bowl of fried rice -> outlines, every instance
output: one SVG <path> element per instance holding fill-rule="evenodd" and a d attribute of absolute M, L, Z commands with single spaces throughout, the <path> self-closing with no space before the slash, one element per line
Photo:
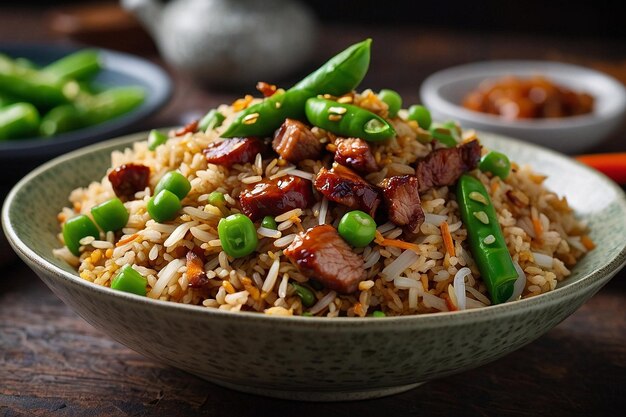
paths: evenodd
<path fill-rule="evenodd" d="M 494 134 L 464 130 L 457 124 L 432 123 L 426 109 L 403 106 L 397 92 L 356 89 L 369 61 L 369 40 L 349 48 L 289 90 L 263 85 L 264 99 L 243 99 L 211 110 L 204 119 L 181 128 L 138 133 L 88 147 L 50 161 L 19 181 L 6 199 L 2 214 L 4 231 L 16 252 L 58 296 L 88 322 L 137 352 L 230 388 L 275 397 L 316 401 L 374 398 L 407 390 L 432 379 L 480 366 L 533 341 L 568 316 L 612 278 L 626 261 L 626 201 L 623 191 L 606 177 L 554 151 Z"/>

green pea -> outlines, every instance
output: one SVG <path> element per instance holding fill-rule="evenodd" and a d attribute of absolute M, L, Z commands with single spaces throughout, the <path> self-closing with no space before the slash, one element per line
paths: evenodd
<path fill-rule="evenodd" d="M 412 105 L 408 110 L 408 119 L 416 121 L 421 128 L 427 130 L 429 129 L 432 122 L 431 114 L 428 109 L 421 105 Z"/>
<path fill-rule="evenodd" d="M 306 307 L 310 307 L 314 305 L 316 301 L 315 294 L 309 289 L 303 286 L 296 283 L 291 284 L 294 288 L 296 293 L 301 300 L 303 305 Z"/>
<path fill-rule="evenodd" d="M 220 192 L 214 191 L 209 194 L 208 199 L 209 204 L 213 205 L 214 206 L 219 207 L 225 204 L 225 199 L 224 194 Z"/>
<path fill-rule="evenodd" d="M 372 316 L 377 318 L 384 317 L 387 315 L 382 311 L 377 311 L 379 310 L 372 312 Z"/>
<path fill-rule="evenodd" d="M 165 174 L 160 180 L 155 188 L 154 194 L 157 195 L 163 190 L 167 190 L 173 193 L 177 196 L 179 200 L 183 200 L 189 192 L 191 188 L 190 182 L 180 172 L 172 171 Z"/>
<path fill-rule="evenodd" d="M 97 239 L 99 236 L 99 230 L 90 218 L 85 215 L 79 215 L 66 221 L 63 227 L 62 233 L 65 244 L 74 255 L 79 256 L 80 241 L 83 237 L 92 236 Z"/>
<path fill-rule="evenodd" d="M 147 290 L 146 291 L 147 279 L 134 269 L 127 263 L 111 281 L 111 288 L 117 290 L 135 294 L 137 295 L 146 296 Z"/>
<path fill-rule="evenodd" d="M 438 141 L 442 144 L 448 147 L 455 147 L 458 143 L 460 141 L 460 137 L 457 126 L 452 122 L 448 122 L 443 124 L 434 124 L 430 127 L 429 131 L 434 139 Z"/>
<path fill-rule="evenodd" d="M 380 99 L 388 105 L 388 114 L 389 118 L 393 118 L 397 116 L 398 111 L 402 108 L 402 99 L 400 95 L 396 91 L 388 89 L 382 89 L 378 95 L 379 99 Z"/>
<path fill-rule="evenodd" d="M 301 316 L 306 317 L 313 317 L 313 314 L 311 312 L 305 311 L 307 312 L 303 312 L 301 315 Z"/>
<path fill-rule="evenodd" d="M 161 223 L 171 220 L 176 217 L 176 213 L 181 209 L 181 204 L 179 198 L 173 193 L 166 189 L 164 189 L 150 199 L 147 205 L 147 211 L 154 220 Z"/>
<path fill-rule="evenodd" d="M 128 222 L 129 214 L 122 202 L 119 198 L 114 198 L 95 206 L 91 209 L 91 213 L 95 221 L 100 228 L 105 231 L 116 231 L 123 228 L 126 224 Z"/>
<path fill-rule="evenodd" d="M 255 251 L 258 243 L 257 231 L 252 221 L 245 215 L 237 213 L 221 219 L 218 224 L 218 234 L 223 250 L 230 256 L 237 258 L 245 256 Z"/>
<path fill-rule="evenodd" d="M 203 131 L 212 130 L 218 127 L 222 124 L 225 119 L 224 115 L 216 110 L 217 109 L 212 109 L 201 119 L 198 125 L 199 130 Z"/>
<path fill-rule="evenodd" d="M 494 175 L 498 176 L 503 180 L 507 178 L 510 172 L 511 168 L 511 164 L 508 158 L 505 154 L 495 151 L 491 151 L 482 157 L 479 165 L 479 169 L 484 172 L 490 172 Z"/>
<path fill-rule="evenodd" d="M 277 224 L 275 220 L 272 216 L 265 216 L 262 221 L 261 226 L 268 229 L 277 230 Z"/>
<path fill-rule="evenodd" d="M 340 221 L 338 227 L 338 232 L 347 242 L 356 247 L 362 247 L 366 246 L 374 239 L 377 226 L 373 218 L 363 211 L 355 210 L 345 214 Z"/>
<path fill-rule="evenodd" d="M 167 141 L 168 137 L 166 134 L 155 129 L 154 129 L 150 131 L 148 138 L 148 146 L 149 150 L 153 151 L 159 146 L 163 144 Z"/>

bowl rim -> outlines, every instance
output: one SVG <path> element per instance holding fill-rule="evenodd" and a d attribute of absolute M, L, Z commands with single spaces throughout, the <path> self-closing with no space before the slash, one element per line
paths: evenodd
<path fill-rule="evenodd" d="M 626 87 L 612 76 L 594 69 L 573 64 L 556 61 L 526 60 L 485 60 L 460 65 L 443 69 L 432 74 L 426 78 L 420 87 L 420 96 L 423 103 L 433 111 L 439 111 L 456 118 L 495 127 L 519 130 L 546 130 L 555 131 L 596 125 L 621 116 L 626 110 Z M 516 70 L 523 71 L 533 68 L 539 71 L 549 69 L 556 72 L 574 71 L 600 77 L 614 88 L 613 94 L 616 100 L 616 105 L 612 108 L 599 113 L 595 113 L 551 119 L 532 119 L 506 120 L 496 115 L 488 114 L 470 110 L 443 97 L 440 93 L 441 88 L 453 82 L 478 77 L 478 70 L 484 73 L 484 79 L 509 75 L 515 75 Z M 559 78 L 554 73 L 550 78 Z"/>
<path fill-rule="evenodd" d="M 120 51 L 78 43 L 66 43 L 52 42 L 46 43 L 0 42 L 0 52 L 11 54 L 21 51 L 27 58 L 29 54 L 36 54 L 42 50 L 65 55 L 85 49 L 95 50 L 100 53 L 104 62 L 102 71 L 111 71 L 139 77 L 147 73 L 151 74 L 150 82 L 144 89 L 147 93 L 144 101 L 138 106 L 129 112 L 99 124 L 63 133 L 50 138 L 39 136 L 0 142 L 0 159 L 16 158 L 21 159 L 37 157 L 54 156 L 91 144 L 100 139 L 104 139 L 131 127 L 133 123 L 137 123 L 146 119 L 160 110 L 169 102 L 173 95 L 174 89 L 173 81 L 165 69 L 158 64 L 142 56 Z"/>
<path fill-rule="evenodd" d="M 87 146 L 55 158 L 33 170 L 18 182 L 7 195 L 2 208 L 2 225 L 7 239 L 18 255 L 28 263 L 32 262 L 58 279 L 65 282 L 61 285 L 69 284 L 105 297 L 120 297 L 128 302 L 140 303 L 147 307 L 158 307 L 161 311 L 189 315 L 204 314 L 208 318 L 240 320 L 251 320 L 260 324 L 281 323 L 294 326 L 310 325 L 317 328 L 352 327 L 386 325 L 433 327 L 448 325 L 462 325 L 471 322 L 482 322 L 539 308 L 545 305 L 565 300 L 576 295 L 578 291 L 590 286 L 604 278 L 614 276 L 626 263 L 626 239 L 618 254 L 601 267 L 572 283 L 545 293 L 529 298 L 482 308 L 450 312 L 442 312 L 417 315 L 375 317 L 335 317 L 270 316 L 256 312 L 233 312 L 193 305 L 153 299 L 115 290 L 86 281 L 77 274 L 73 274 L 42 258 L 21 239 L 15 230 L 9 212 L 17 196 L 26 185 L 40 176 L 53 167 L 94 152 L 103 152 L 129 145 L 143 137 L 147 137 L 148 131 L 127 135 Z M 626 213 L 626 194 L 617 184 L 601 173 L 556 151 L 498 134 L 487 133 L 486 135 L 549 154 L 554 157 L 562 158 L 584 170 L 589 175 L 604 183 L 614 191 L 617 202 Z"/>

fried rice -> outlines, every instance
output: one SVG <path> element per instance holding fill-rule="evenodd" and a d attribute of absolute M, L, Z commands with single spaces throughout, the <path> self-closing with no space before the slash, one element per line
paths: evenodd
<path fill-rule="evenodd" d="M 219 129 L 176 136 L 172 131 L 166 144 L 149 151 L 147 141 L 136 142 L 129 148 L 112 153 L 110 170 L 127 163 L 142 164 L 150 168 L 150 185 L 123 204 L 131 215 L 126 225 L 120 232 L 101 232 L 99 238 L 82 238 L 80 257 L 75 257 L 65 246 L 54 253 L 76 267 L 81 278 L 106 287 L 124 265 L 130 264 L 147 279 L 147 297 L 223 310 L 259 312 L 272 315 L 300 315 L 364 317 L 380 310 L 388 316 L 420 314 L 486 307 L 491 304 L 488 292 L 470 252 L 467 237 L 452 187 L 434 188 L 420 194 L 425 220 L 415 241 L 402 248 L 385 243 L 397 241 L 403 230 L 391 222 L 377 225 L 378 238 L 366 247 L 353 249 L 362 258 L 367 274 L 355 293 L 346 295 L 315 285 L 282 252 L 299 233 L 321 223 L 336 226 L 347 208 L 316 195 L 316 202 L 309 208 L 292 210 L 277 216 L 278 231 L 258 226 L 259 244 L 255 253 L 235 260 L 222 250 L 216 226 L 224 214 L 221 208 L 208 203 L 208 195 L 215 190 L 224 193 L 228 213 L 240 213 L 238 198 L 242 190 L 264 179 L 275 179 L 288 174 L 312 179 L 324 165 L 324 160 L 303 160 L 296 165 L 276 157 L 264 158 L 259 153 L 253 162 L 226 167 L 207 163 L 202 152 L 210 143 L 220 139 L 220 134 L 239 110 L 258 101 L 247 99 L 217 108 L 227 118 Z M 566 199 L 545 188 L 544 178 L 529 167 L 513 163 L 510 175 L 504 180 L 476 169 L 470 173 L 482 182 L 490 195 L 512 259 L 523 273 L 519 277 L 523 289 L 518 297 L 527 298 L 553 290 L 575 264 L 593 245 L 587 234 L 586 225 L 577 220 Z M 433 151 L 436 142 L 424 143 L 417 139 L 425 132 L 401 110 L 399 116 L 388 120 L 398 134 L 385 142 L 370 143 L 375 160 L 381 169 L 364 177 L 373 185 L 392 175 L 416 174 L 412 163 Z M 149 216 L 146 206 L 159 179 L 171 170 L 178 170 L 190 181 L 191 190 L 182 201 L 182 208 L 174 220 L 159 224 Z M 69 197 L 70 204 L 57 215 L 60 224 L 80 213 L 90 215 L 90 208 L 116 196 L 106 174 L 101 180 L 73 191 Z M 209 282 L 201 288 L 190 288 L 184 254 L 195 248 L 204 254 L 204 269 Z M 386 118 L 387 106 L 370 89 L 358 93 L 350 93 L 342 98 Z M 305 284 L 315 293 L 315 304 L 306 308 L 291 283 Z M 313 126 L 312 133 L 331 150 L 337 136 Z M 463 141 L 476 140 L 476 132 L 463 132 Z"/>

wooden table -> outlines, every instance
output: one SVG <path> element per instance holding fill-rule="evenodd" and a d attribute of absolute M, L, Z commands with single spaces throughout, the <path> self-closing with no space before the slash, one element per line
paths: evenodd
<path fill-rule="evenodd" d="M 426 415 L 505 416 L 542 415 L 561 416 L 584 415 L 622 415 L 626 402 L 626 272 L 622 270 L 610 283 L 573 315 L 538 340 L 502 359 L 477 369 L 426 384 L 419 388 L 393 397 L 354 403 L 306 404 L 247 395 L 219 387 L 178 370 L 148 360 L 114 341 L 82 320 L 52 294 L 23 263 L 17 261 L 1 267 L 0 290 L 0 416 L 43 415 L 79 416 L 172 415 L 212 415 L 235 416 L 258 415 L 314 416 L 327 415 Z M 319 56 L 326 56 L 352 42 L 370 36 L 375 39 L 371 69 L 364 84 L 375 89 L 386 87 L 397 89 L 409 103 L 417 101 L 420 82 L 432 71 L 460 63 L 493 58 L 523 58 L 558 59 L 601 68 L 626 82 L 626 58 L 621 42 L 575 41 L 525 36 L 497 36 L 405 28 L 344 27 L 323 27 L 319 44 Z M 176 92 L 170 105 L 135 130 L 180 123 L 192 118 L 218 103 L 231 101 L 243 92 L 210 91 L 201 89 L 181 74 L 171 71 L 176 83 Z M 30 10 L 0 9 L 0 40 L 5 41 L 45 41 L 45 34 L 40 16 Z M 593 151 L 626 151 L 626 130 L 622 131 Z"/>

